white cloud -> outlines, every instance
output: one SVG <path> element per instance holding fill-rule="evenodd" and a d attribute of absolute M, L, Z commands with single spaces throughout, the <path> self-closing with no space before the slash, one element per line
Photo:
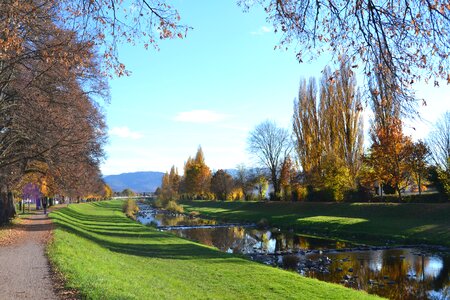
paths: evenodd
<path fill-rule="evenodd" d="M 182 112 L 178 113 L 174 118 L 174 120 L 179 122 L 200 123 L 211 123 L 223 121 L 229 117 L 228 115 L 219 113 L 213 111 L 207 110 L 191 110 L 193 111 Z"/>
<path fill-rule="evenodd" d="M 113 136 L 116 136 L 122 138 L 137 140 L 142 138 L 143 136 L 141 133 L 132 131 L 127 127 L 125 126 L 123 127 L 113 127 L 113 128 L 109 130 L 109 134 Z"/>
<path fill-rule="evenodd" d="M 272 32 L 273 31 L 272 28 L 265 26 L 263 26 L 256 31 L 250 32 L 250 34 L 255 35 L 261 35 Z"/>

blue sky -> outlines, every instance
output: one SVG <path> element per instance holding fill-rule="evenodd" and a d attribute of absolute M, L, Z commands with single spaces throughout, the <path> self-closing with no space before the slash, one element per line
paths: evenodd
<path fill-rule="evenodd" d="M 181 170 L 188 156 L 193 156 L 200 144 L 203 149 L 207 163 L 212 169 L 233 168 L 239 163 L 254 164 L 246 150 L 247 134 L 258 124 L 267 119 L 275 120 L 279 125 L 290 129 L 293 101 L 296 96 L 300 77 L 318 76 L 328 61 L 326 57 L 309 64 L 299 64 L 295 58 L 295 45 L 287 50 L 273 50 L 279 39 L 265 19 L 265 14 L 261 8 L 256 7 L 246 14 L 234 1 L 173 1 L 178 9 L 184 23 L 193 27 L 184 40 L 160 41 L 160 51 L 145 50 L 143 46 L 119 45 L 120 59 L 133 74 L 128 77 L 115 78 L 110 81 L 111 91 L 111 103 L 104 106 L 110 137 L 106 147 L 107 157 L 101 168 L 104 175 L 138 171 L 167 171 L 173 164 Z M 422 85 L 417 88 L 418 96 L 427 98 L 428 106 L 420 109 L 424 121 L 414 123 L 415 130 L 406 130 L 416 138 L 423 138 L 427 133 L 430 124 L 443 112 L 450 109 L 450 88 L 446 86 L 436 89 Z"/>

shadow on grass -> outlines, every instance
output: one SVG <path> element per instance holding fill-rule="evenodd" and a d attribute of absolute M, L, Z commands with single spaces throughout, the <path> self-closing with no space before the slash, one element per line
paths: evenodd
<path fill-rule="evenodd" d="M 60 229 L 84 238 L 112 251 L 125 254 L 156 258 L 173 259 L 221 259 L 232 259 L 233 263 L 237 263 L 233 256 L 208 247 L 201 245 L 179 238 L 167 233 L 157 231 L 134 222 L 124 217 L 116 216 L 94 215 L 95 208 L 91 210 L 89 214 L 67 207 L 51 214 L 53 221 Z M 96 203 L 91 206 L 101 208 L 100 210 L 116 207 L 105 203 Z"/>

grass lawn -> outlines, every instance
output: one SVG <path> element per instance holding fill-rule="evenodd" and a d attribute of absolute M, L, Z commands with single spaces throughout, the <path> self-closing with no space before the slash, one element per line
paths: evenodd
<path fill-rule="evenodd" d="M 312 279 L 302 277 L 297 274 L 250 261 L 231 254 L 223 253 L 215 249 L 192 242 L 139 224 L 125 217 L 121 210 L 121 200 L 71 205 L 49 214 L 57 226 L 54 232 L 54 240 L 48 247 L 49 258 L 66 279 L 67 287 L 79 290 L 81 295 L 89 299 L 263 299 L 371 299 L 376 297 L 368 294 Z"/>
<path fill-rule="evenodd" d="M 294 203 L 272 202 L 268 203 L 258 202 L 187 201 L 182 203 L 186 212 L 196 211 L 205 216 L 224 220 L 257 222 L 264 218 L 272 225 L 287 229 L 293 228 L 297 232 L 301 233 L 325 235 L 330 237 L 372 244 L 383 244 L 388 240 L 394 240 L 399 243 L 420 243 L 450 246 L 450 203 L 434 204 L 411 203 L 407 204 L 365 203 Z"/>

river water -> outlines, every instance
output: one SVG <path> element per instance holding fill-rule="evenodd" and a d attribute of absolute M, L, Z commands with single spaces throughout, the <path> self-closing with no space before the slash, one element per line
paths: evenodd
<path fill-rule="evenodd" d="M 344 242 L 321 238 L 301 235 L 275 229 L 268 230 L 256 228 L 250 224 L 228 224 L 214 220 L 195 218 L 184 215 L 177 215 L 155 209 L 141 204 L 141 211 L 137 218 L 139 222 L 155 226 L 162 230 L 171 232 L 177 235 L 206 245 L 213 246 L 225 252 L 245 254 L 253 260 L 275 266 L 294 270 L 303 275 L 325 281 L 337 283 L 356 289 L 364 290 L 368 292 L 392 299 L 450 299 L 450 254 L 447 249 L 439 248 L 400 247 L 396 248 L 359 246 Z"/>

